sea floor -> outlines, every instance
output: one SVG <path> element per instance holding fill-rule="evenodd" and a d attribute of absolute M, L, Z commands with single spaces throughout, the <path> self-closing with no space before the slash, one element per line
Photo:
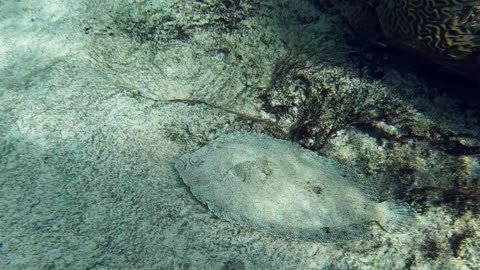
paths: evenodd
<path fill-rule="evenodd" d="M 0 2 L 0 269 L 403 269 L 478 269 L 480 265 L 480 219 L 478 213 L 480 174 L 480 86 L 455 77 L 432 75 L 396 59 L 395 54 L 365 47 L 334 11 L 313 1 L 247 1 L 121 0 L 99 1 L 19 0 Z M 196 149 L 223 134 L 240 130 L 265 133 L 283 139 L 292 140 L 355 169 L 372 180 L 382 197 L 406 200 L 418 213 L 414 227 L 408 234 L 392 235 L 375 226 L 365 239 L 339 243 L 319 243 L 287 240 L 235 225 L 217 218 L 192 195 L 175 170 L 174 163 L 182 154 Z"/>

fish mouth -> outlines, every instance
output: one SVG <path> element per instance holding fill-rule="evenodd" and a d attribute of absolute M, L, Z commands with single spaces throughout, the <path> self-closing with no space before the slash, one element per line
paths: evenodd
<path fill-rule="evenodd" d="M 182 157 L 178 159 L 175 163 L 175 168 L 180 174 L 185 171 L 187 166 L 187 163 Z"/>

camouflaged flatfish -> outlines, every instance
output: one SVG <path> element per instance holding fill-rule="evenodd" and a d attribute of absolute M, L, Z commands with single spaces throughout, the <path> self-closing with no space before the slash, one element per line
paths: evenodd
<path fill-rule="evenodd" d="M 379 202 L 372 189 L 364 180 L 352 171 L 333 160 L 323 157 L 296 144 L 264 135 L 245 133 L 235 133 L 220 137 L 194 152 L 183 155 L 174 165 L 185 183 L 197 199 L 206 204 L 213 213 L 224 220 L 276 235 L 291 239 L 332 242 L 349 240 L 367 235 L 372 225 L 376 223 L 389 232 L 403 232 L 407 231 L 414 217 L 414 211 L 405 203 L 395 200 Z"/>

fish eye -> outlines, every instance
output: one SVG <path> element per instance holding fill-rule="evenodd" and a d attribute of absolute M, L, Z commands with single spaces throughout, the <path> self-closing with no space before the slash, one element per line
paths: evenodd
<path fill-rule="evenodd" d="M 204 163 L 204 160 L 196 157 L 191 157 L 190 159 L 189 157 L 189 161 L 188 159 L 190 165 L 195 166 L 199 166 Z"/>

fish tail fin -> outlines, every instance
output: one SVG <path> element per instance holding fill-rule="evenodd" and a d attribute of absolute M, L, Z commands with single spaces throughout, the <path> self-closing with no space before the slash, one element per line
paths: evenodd
<path fill-rule="evenodd" d="M 412 225 L 416 213 L 414 209 L 412 208 L 406 203 L 399 200 L 387 200 L 378 204 L 375 209 L 376 219 L 380 226 L 387 231 L 393 233 L 403 233 L 408 232 Z"/>

